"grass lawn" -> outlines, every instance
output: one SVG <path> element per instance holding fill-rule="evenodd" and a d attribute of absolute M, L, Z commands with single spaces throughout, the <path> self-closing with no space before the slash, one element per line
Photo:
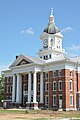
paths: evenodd
<path fill-rule="evenodd" d="M 30 110 L 28 111 L 24 110 L 20 110 L 16 109 L 14 110 L 0 110 L 0 120 L 53 120 L 58 119 L 56 120 L 60 119 L 59 120 L 62 118 L 78 118 L 78 120 L 79 120 L 80 116 L 80 111 L 67 111 L 69 112 L 63 111 L 59 111 L 45 110 Z"/>

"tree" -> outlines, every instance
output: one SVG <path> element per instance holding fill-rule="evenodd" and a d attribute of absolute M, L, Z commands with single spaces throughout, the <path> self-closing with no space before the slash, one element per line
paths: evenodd
<path fill-rule="evenodd" d="M 0 75 L 0 103 L 2 99 L 3 101 L 4 95 L 4 75 L 2 75 L 4 74 Z"/>

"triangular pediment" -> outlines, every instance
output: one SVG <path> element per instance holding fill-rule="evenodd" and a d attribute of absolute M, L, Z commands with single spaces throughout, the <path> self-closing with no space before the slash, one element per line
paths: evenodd
<path fill-rule="evenodd" d="M 30 64 L 30 62 L 25 60 L 24 58 L 22 61 L 21 60 L 19 64 L 17 64 L 17 66 L 26 64 Z"/>
<path fill-rule="evenodd" d="M 29 57 L 30 56 L 19 55 L 21 56 L 18 56 L 16 60 L 11 64 L 9 68 L 17 66 L 21 66 L 22 65 L 34 63 Z"/>

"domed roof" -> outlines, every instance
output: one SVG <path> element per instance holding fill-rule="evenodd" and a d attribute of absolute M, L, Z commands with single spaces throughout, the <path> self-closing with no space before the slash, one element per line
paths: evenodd
<path fill-rule="evenodd" d="M 53 24 L 49 24 L 47 28 L 45 28 L 43 32 L 45 32 L 49 34 L 54 34 L 59 32 L 61 31 L 57 28 L 59 27 L 57 27 Z"/>

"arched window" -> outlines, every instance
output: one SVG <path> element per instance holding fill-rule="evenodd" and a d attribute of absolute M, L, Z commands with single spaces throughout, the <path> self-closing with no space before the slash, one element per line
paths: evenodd
<path fill-rule="evenodd" d="M 70 91 L 72 91 L 73 87 L 73 82 L 74 81 L 70 80 Z"/>

